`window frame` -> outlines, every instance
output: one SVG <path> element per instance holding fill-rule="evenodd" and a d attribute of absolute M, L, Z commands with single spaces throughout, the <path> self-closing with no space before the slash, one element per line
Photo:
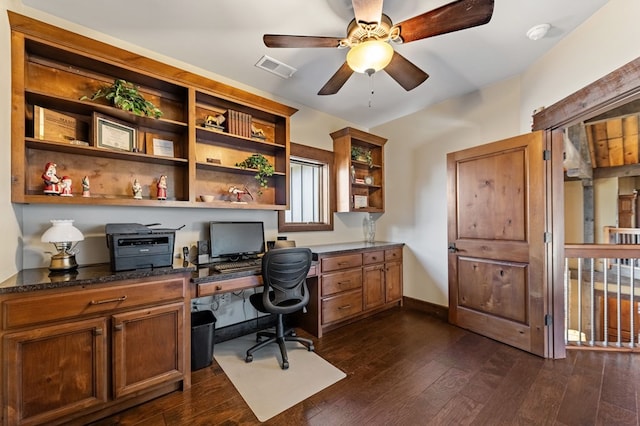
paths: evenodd
<path fill-rule="evenodd" d="M 334 230 L 333 219 L 335 208 L 334 165 L 334 152 L 291 142 L 290 145 L 290 157 L 296 157 L 309 160 L 315 162 L 326 164 L 327 180 L 327 194 L 329 206 L 325 223 L 286 223 L 285 220 L 286 215 L 284 210 L 278 211 L 278 232 L 285 232 L 330 231 Z"/>

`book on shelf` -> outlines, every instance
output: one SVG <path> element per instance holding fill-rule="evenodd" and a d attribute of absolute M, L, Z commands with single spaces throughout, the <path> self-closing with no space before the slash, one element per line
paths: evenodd
<path fill-rule="evenodd" d="M 226 127 L 227 132 L 233 134 L 240 136 L 247 137 L 251 137 L 251 126 L 252 116 L 249 114 L 229 109 L 231 110 L 226 111 L 224 115 L 226 119 L 225 121 Z"/>
<path fill-rule="evenodd" d="M 72 116 L 36 105 L 33 106 L 33 116 L 34 138 L 42 140 L 46 140 L 60 142 L 64 142 L 81 145 L 89 144 L 82 140 L 87 134 L 87 124 L 79 120 Z"/>

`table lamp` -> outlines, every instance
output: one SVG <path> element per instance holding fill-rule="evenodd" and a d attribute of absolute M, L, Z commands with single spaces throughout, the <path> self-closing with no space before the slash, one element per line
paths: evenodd
<path fill-rule="evenodd" d="M 63 271 L 72 270 L 78 267 L 75 257 L 76 252 L 74 249 L 77 242 L 84 240 L 84 236 L 78 229 L 73 226 L 73 220 L 51 220 L 52 226 L 41 236 L 41 241 L 51 243 L 55 246 L 58 252 L 52 256 L 49 268 L 52 271 Z"/>

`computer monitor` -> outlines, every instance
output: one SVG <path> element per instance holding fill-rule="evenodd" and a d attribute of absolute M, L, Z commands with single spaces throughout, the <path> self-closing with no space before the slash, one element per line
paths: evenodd
<path fill-rule="evenodd" d="M 209 222 L 210 232 L 210 254 L 212 261 L 238 260 L 246 258 L 253 258 L 265 252 L 265 243 L 263 222 L 216 222 Z"/>

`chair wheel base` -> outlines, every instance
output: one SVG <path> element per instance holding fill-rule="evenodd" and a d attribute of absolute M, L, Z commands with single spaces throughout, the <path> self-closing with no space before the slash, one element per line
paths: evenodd
<path fill-rule="evenodd" d="M 247 355 L 244 362 L 249 363 L 253 361 L 253 355 Z"/>
<path fill-rule="evenodd" d="M 282 363 L 281 367 L 284 371 L 285 370 L 289 368 L 289 363 L 286 361 Z"/>

